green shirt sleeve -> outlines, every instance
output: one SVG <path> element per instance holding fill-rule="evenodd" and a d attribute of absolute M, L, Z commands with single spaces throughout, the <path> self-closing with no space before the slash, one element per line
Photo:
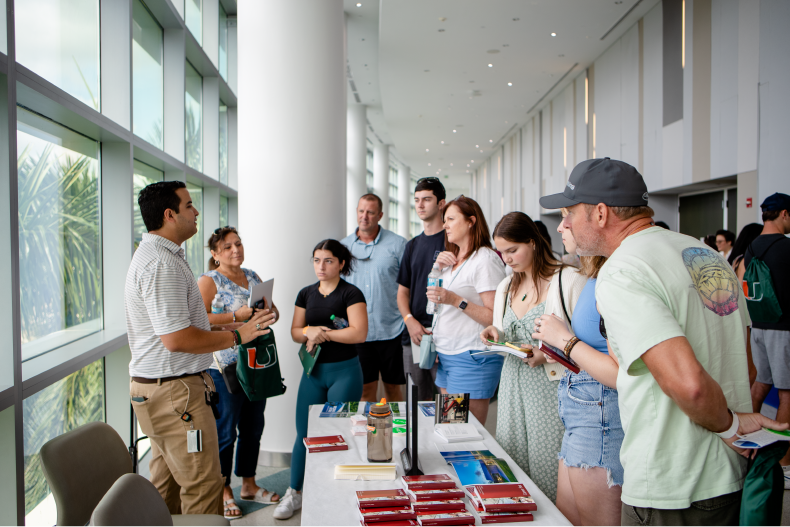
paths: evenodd
<path fill-rule="evenodd" d="M 668 305 L 659 283 L 651 283 L 645 274 L 629 269 L 612 269 L 600 276 L 596 285 L 596 299 L 601 316 L 604 320 L 607 336 L 620 365 L 629 375 L 636 376 L 650 373 L 640 357 L 647 351 L 658 344 L 672 338 L 685 335 L 673 314 L 673 309 Z"/>

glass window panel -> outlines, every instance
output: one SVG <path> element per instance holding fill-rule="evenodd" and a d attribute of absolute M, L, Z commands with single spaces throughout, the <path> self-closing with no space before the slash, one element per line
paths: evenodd
<path fill-rule="evenodd" d="M 133 92 L 134 96 L 133 107 L 133 129 L 134 133 L 160 149 L 163 149 L 163 30 L 140 0 L 134 0 L 133 9 Z"/>
<path fill-rule="evenodd" d="M 185 0 L 185 24 L 200 45 L 202 46 L 202 0 Z"/>
<path fill-rule="evenodd" d="M 202 77 L 187 60 L 186 65 L 185 94 L 185 142 L 186 164 L 195 169 L 202 172 Z M 188 5 L 193 0 L 186 0 Z"/>
<path fill-rule="evenodd" d="M 53 525 L 57 522 L 55 504 L 40 465 L 39 453 L 43 444 L 56 437 L 88 423 L 105 420 L 104 393 L 104 370 L 102 358 L 24 400 L 23 405 L 25 510 L 27 525 Z"/>
<path fill-rule="evenodd" d="M 0 0 L 0 52 L 7 54 L 7 24 L 6 11 L 7 7 L 6 0 Z"/>
<path fill-rule="evenodd" d="M 19 108 L 18 113 L 18 182 L 22 359 L 26 360 L 101 329 L 102 299 L 102 276 L 100 228 L 99 143 Z"/>
<path fill-rule="evenodd" d="M 227 80 L 228 61 L 227 60 L 228 39 L 227 18 L 227 14 L 220 1 L 219 6 L 219 72 L 223 79 Z"/>
<path fill-rule="evenodd" d="M 219 113 L 219 179 L 221 183 L 228 185 L 228 107 L 220 100 Z"/>
<path fill-rule="evenodd" d="M 15 2 L 16 57 L 17 61 L 94 109 L 100 110 L 99 21 L 99 0 L 25 0 Z"/>
<path fill-rule="evenodd" d="M 145 187 L 153 183 L 159 182 L 164 180 L 164 174 L 163 172 L 137 160 L 134 160 L 133 189 L 134 196 L 133 200 L 134 222 L 134 233 L 133 246 L 135 251 L 142 239 L 142 234 L 147 232 L 146 228 L 141 215 L 138 202 L 139 193 Z"/>
<path fill-rule="evenodd" d="M 203 218 L 202 214 L 197 217 L 197 233 L 185 242 L 186 259 L 196 279 L 203 274 L 204 265 Z M 203 192 L 202 188 L 187 182 L 187 188 L 190 194 L 194 206 L 199 212 L 203 212 Z"/>
<path fill-rule="evenodd" d="M 220 198 L 220 222 L 219 227 L 223 227 L 229 225 L 229 201 L 228 197 L 222 196 Z"/>

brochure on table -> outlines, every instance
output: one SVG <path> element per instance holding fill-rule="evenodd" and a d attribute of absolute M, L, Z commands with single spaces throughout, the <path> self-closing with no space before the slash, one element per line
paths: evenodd
<path fill-rule="evenodd" d="M 350 418 L 333 418 L 319 417 L 324 405 L 313 405 L 309 412 L 308 436 L 320 436 L 343 435 L 348 445 L 348 450 L 324 452 L 307 455 L 306 460 L 302 525 L 360 525 L 359 507 L 356 502 L 356 491 L 402 488 L 403 467 L 399 455 L 406 445 L 406 435 L 393 435 L 393 463 L 397 464 L 396 480 L 372 481 L 334 480 L 335 466 L 339 464 L 367 464 L 366 436 L 351 435 L 352 422 Z M 534 520 L 522 525 L 570 525 L 565 518 L 483 427 L 470 415 L 469 422 L 475 424 L 485 441 L 451 444 L 442 442 L 434 432 L 434 417 L 425 415 L 419 410 L 414 417 L 419 427 L 419 462 L 424 474 L 448 474 L 460 487 L 460 482 L 453 467 L 448 462 L 451 458 L 456 461 L 505 460 L 507 472 L 499 465 L 487 467 L 488 472 L 500 470 L 507 476 L 510 471 L 517 481 L 525 485 L 537 504 Z M 356 405 L 354 415 L 360 415 L 364 410 L 364 403 Z M 336 413 L 351 410 L 352 404 L 345 408 L 343 403 Z M 466 509 L 470 511 L 474 508 L 465 497 Z M 405 419 L 405 404 L 401 403 L 400 409 Z"/>

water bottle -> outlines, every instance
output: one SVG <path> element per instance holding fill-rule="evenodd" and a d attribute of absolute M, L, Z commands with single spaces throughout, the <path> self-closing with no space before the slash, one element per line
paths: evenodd
<path fill-rule="evenodd" d="M 384 398 L 379 403 L 371 405 L 367 419 L 367 460 L 370 462 L 392 462 L 392 448 L 393 418 L 390 406 Z"/>
<path fill-rule="evenodd" d="M 211 303 L 211 310 L 212 314 L 222 314 L 224 311 L 224 304 L 219 294 L 216 294 L 214 298 Z"/>
<path fill-rule="evenodd" d="M 330 319 L 333 323 L 334 327 L 339 330 L 344 329 L 349 327 L 349 325 L 348 321 L 343 318 L 337 317 L 335 315 L 331 315 Z"/>
<path fill-rule="evenodd" d="M 439 268 L 439 265 L 435 263 L 431 271 L 428 276 L 427 281 L 427 287 L 436 286 L 441 287 L 443 282 L 441 278 L 441 272 Z M 430 315 L 437 314 L 441 309 L 441 305 L 438 305 L 433 302 L 429 300 L 426 307 L 426 313 Z"/>

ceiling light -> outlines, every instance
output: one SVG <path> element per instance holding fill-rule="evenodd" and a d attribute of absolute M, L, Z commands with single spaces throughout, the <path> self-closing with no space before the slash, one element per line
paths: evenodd
<path fill-rule="evenodd" d="M 466 169 L 466 173 L 469 173 L 471 171 L 467 170 Z"/>
<path fill-rule="evenodd" d="M 479 148 L 479 145 L 475 145 L 475 148 Z"/>
<path fill-rule="evenodd" d="M 441 144 L 445 144 L 445 142 L 443 141 L 441 141 Z"/>
<path fill-rule="evenodd" d="M 512 82 L 508 82 L 508 86 L 512 86 Z"/>
<path fill-rule="evenodd" d="M 454 128 L 453 133 L 456 133 L 456 131 Z"/>
<path fill-rule="evenodd" d="M 470 167 L 470 164 L 465 165 L 468 167 Z"/>
<path fill-rule="evenodd" d="M 489 143 L 493 143 L 493 140 L 491 139 L 489 139 Z"/>
<path fill-rule="evenodd" d="M 431 163 L 428 163 L 428 166 L 431 166 Z"/>
<path fill-rule="evenodd" d="M 453 166 L 453 163 L 450 163 L 450 166 Z"/>
<path fill-rule="evenodd" d="M 490 68 L 494 67 L 493 66 L 493 64 L 489 63 L 488 66 Z"/>
<path fill-rule="evenodd" d="M 481 148 L 480 152 L 482 153 L 483 151 Z"/>
<path fill-rule="evenodd" d="M 363 5 L 361 3 L 357 3 L 356 5 L 357 7 L 361 7 Z"/>
<path fill-rule="evenodd" d="M 474 163 L 474 160 L 471 160 L 471 163 Z"/>
<path fill-rule="evenodd" d="M 556 37 L 558 35 L 554 32 L 552 32 L 551 35 L 552 37 Z"/>
<path fill-rule="evenodd" d="M 430 149 L 426 148 L 426 152 L 429 152 L 429 150 Z"/>

